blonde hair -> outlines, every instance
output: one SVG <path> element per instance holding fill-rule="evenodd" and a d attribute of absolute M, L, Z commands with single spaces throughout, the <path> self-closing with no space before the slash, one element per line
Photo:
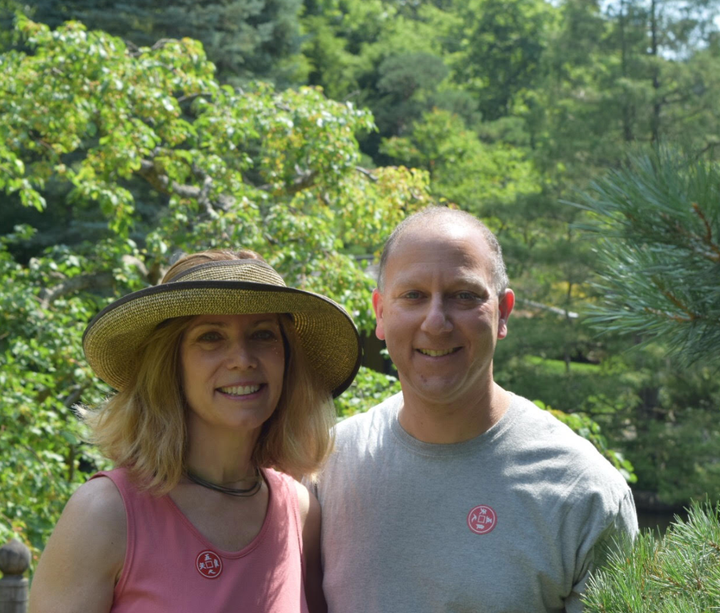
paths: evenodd
<path fill-rule="evenodd" d="M 165 320 L 150 334 L 139 351 L 131 383 L 93 411 L 83 411 L 85 420 L 92 429 L 92 440 L 116 466 L 128 468 L 130 476 L 139 487 L 161 495 L 170 491 L 182 477 L 188 440 L 186 421 L 187 404 L 181 388 L 180 345 L 191 316 Z M 303 475 L 313 476 L 328 456 L 332 446 L 331 429 L 335 422 L 335 413 L 330 391 L 325 389 L 307 360 L 296 332 L 291 314 L 278 314 L 285 347 L 285 371 L 281 396 L 274 412 L 263 425 L 252 455 L 253 464 L 260 467 L 271 467 L 298 478 Z M 169 269 L 161 283 L 166 283 L 190 268 L 211 261 L 243 259 L 263 259 L 253 251 L 218 251 L 213 250 L 184 256 Z"/>

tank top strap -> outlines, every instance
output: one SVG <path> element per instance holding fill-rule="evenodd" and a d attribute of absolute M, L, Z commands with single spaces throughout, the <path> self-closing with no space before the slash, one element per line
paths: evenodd
<path fill-rule="evenodd" d="M 136 518 L 146 518 L 146 521 L 153 521 L 152 515 L 154 510 L 151 501 L 152 495 L 146 492 L 139 491 L 130 478 L 127 468 L 116 468 L 109 471 L 100 471 L 93 475 L 91 479 L 105 477 L 111 480 L 119 491 L 125 508 L 127 532 L 126 539 L 126 553 L 121 577 L 115 588 L 115 594 L 121 593 L 125 584 L 136 555 L 137 533 Z"/>
<path fill-rule="evenodd" d="M 285 516 L 290 538 L 296 541 L 302 557 L 302 563 L 303 577 L 305 573 L 305 560 L 303 548 L 301 521 L 296 481 L 291 477 L 272 469 L 263 469 L 263 473 L 268 483 L 271 493 L 271 502 L 274 512 Z"/>

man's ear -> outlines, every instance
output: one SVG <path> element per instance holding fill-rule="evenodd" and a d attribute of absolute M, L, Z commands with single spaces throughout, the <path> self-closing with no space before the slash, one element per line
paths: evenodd
<path fill-rule="evenodd" d="M 373 308 L 376 316 L 376 337 L 380 340 L 385 340 L 384 326 L 383 321 L 383 299 L 379 289 L 373 290 L 372 299 Z"/>
<path fill-rule="evenodd" d="M 498 335 L 498 339 L 502 339 L 506 337 L 508 332 L 508 328 L 507 325 L 509 317 L 513 309 L 515 302 L 514 292 L 510 289 L 506 289 L 503 296 L 499 298 L 499 312 Z"/>

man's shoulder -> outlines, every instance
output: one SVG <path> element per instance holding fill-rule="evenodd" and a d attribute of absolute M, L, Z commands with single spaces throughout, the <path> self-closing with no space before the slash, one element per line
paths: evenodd
<path fill-rule="evenodd" d="M 322 505 L 328 502 L 328 495 L 335 499 L 339 492 L 362 477 L 366 472 L 376 470 L 371 466 L 379 458 L 383 458 L 383 463 L 387 460 L 393 437 L 393 424 L 402 401 L 402 394 L 396 394 L 365 412 L 343 419 L 334 427 L 335 441 L 334 449 L 312 488 Z"/>
<path fill-rule="evenodd" d="M 391 396 L 379 404 L 365 412 L 357 414 L 342 420 L 335 426 L 336 445 L 340 448 L 348 445 L 352 445 L 367 437 L 383 432 L 390 428 L 397 415 L 402 402 L 402 392 Z"/>
<path fill-rule="evenodd" d="M 547 458 L 551 464 L 559 463 L 568 471 L 574 474 L 588 485 L 593 482 L 605 489 L 616 489 L 618 494 L 625 493 L 628 488 L 627 483 L 622 475 L 600 452 L 590 441 L 575 432 L 551 413 L 539 407 L 532 402 L 519 396 L 515 396 L 514 401 L 519 414 L 516 423 L 515 437 L 528 453 Z"/>

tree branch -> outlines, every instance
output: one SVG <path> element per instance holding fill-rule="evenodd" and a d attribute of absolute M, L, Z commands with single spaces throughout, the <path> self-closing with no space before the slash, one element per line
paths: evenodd
<path fill-rule="evenodd" d="M 99 272 L 89 275 L 81 275 L 67 279 L 56 285 L 51 288 L 43 288 L 38 295 L 38 299 L 42 308 L 47 309 L 54 301 L 63 296 L 87 289 L 103 289 L 113 286 L 114 278 L 111 272 Z"/>
<path fill-rule="evenodd" d="M 702 317 L 694 312 L 676 296 L 670 291 L 666 289 L 665 284 L 659 277 L 655 276 L 651 278 L 655 285 L 662 294 L 666 298 L 681 311 L 687 315 L 687 318 L 675 315 L 666 314 L 664 316 L 679 322 L 692 322 Z M 662 312 L 658 310 L 645 308 L 645 311 L 652 312 L 657 315 L 661 314 Z"/>
<path fill-rule="evenodd" d="M 720 262 L 720 249 L 717 244 L 714 243 L 712 239 L 712 229 L 703 211 L 697 203 L 693 203 L 692 207 L 694 211 L 700 218 L 704 224 L 706 229 L 705 241 L 710 249 L 715 253 L 715 257 L 710 257 L 716 262 Z"/>
<path fill-rule="evenodd" d="M 166 174 L 158 172 L 155 163 L 150 160 L 141 160 L 141 164 L 138 174 L 146 180 L 156 190 L 167 195 L 176 195 L 182 198 L 191 199 L 196 199 L 210 217 L 217 217 L 216 207 L 227 211 L 235 203 L 235 199 L 228 195 L 220 195 L 215 203 L 211 202 L 210 195 L 212 184 L 212 178 L 193 164 L 193 172 L 204 181 L 202 187 L 181 184 L 175 181 L 171 181 Z"/>
<path fill-rule="evenodd" d="M 360 173 L 367 177 L 370 180 L 375 183 L 376 183 L 380 180 L 368 170 L 359 166 L 355 166 L 355 170 Z"/>
<path fill-rule="evenodd" d="M 37 297 L 43 309 L 48 309 L 54 301 L 61 297 L 81 291 L 90 289 L 97 290 L 105 289 L 111 287 L 115 283 L 114 275 L 110 272 L 105 271 L 86 275 L 81 275 L 70 278 L 63 278 L 58 284 L 48 288 L 42 288 Z M 144 263 L 139 259 L 130 255 L 125 255 L 121 257 L 124 264 L 135 266 L 146 280 L 150 277 L 150 273 Z"/>
<path fill-rule="evenodd" d="M 287 188 L 285 193 L 288 195 L 293 195 L 314 186 L 318 175 L 317 171 L 302 170 L 296 165 L 295 170 L 297 174 L 292 183 Z M 257 187 L 263 191 L 273 191 L 275 187 L 271 184 L 264 184 Z"/>

